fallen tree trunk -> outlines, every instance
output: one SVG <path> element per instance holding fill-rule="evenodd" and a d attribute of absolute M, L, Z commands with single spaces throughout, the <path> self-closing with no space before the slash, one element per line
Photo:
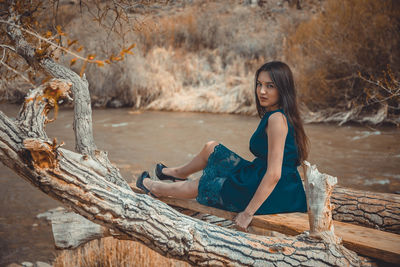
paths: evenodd
<path fill-rule="evenodd" d="M 333 219 L 338 221 L 354 223 L 361 225 L 399 234 L 400 234 L 400 195 L 395 194 L 371 192 L 358 190 L 347 188 L 335 187 L 331 198 L 331 202 L 334 206 L 333 212 Z"/>
<path fill-rule="evenodd" d="M 59 208 L 52 209 L 38 215 L 37 218 L 48 220 L 51 224 L 55 245 L 57 249 L 74 249 L 92 240 L 101 238 L 111 236 L 109 229 L 92 222 L 81 216 L 62 207 L 57 207 Z M 201 220 L 208 223 L 227 228 L 234 229 L 234 225 L 232 221 L 212 215 L 201 213 L 186 209 L 187 210 L 177 207 L 173 207 L 178 211 L 193 218 Z"/>
<path fill-rule="evenodd" d="M 391 209 L 399 209 L 400 204 L 397 204 L 399 196 L 394 194 L 378 193 L 368 192 L 339 187 L 338 189 L 335 188 L 331 198 L 331 203 L 336 203 L 332 211 L 334 220 L 370 227 L 390 232 L 398 233 L 398 226 L 400 222 L 397 219 L 399 213 L 391 212 L 394 216 L 389 219 L 381 220 L 379 225 L 375 221 L 368 221 L 369 218 L 374 218 L 373 210 L 377 205 L 377 203 L 385 208 L 380 211 L 383 213 Z M 64 209 L 54 209 L 40 215 L 51 221 L 56 248 L 63 249 L 75 248 L 91 240 L 103 237 L 109 236 L 108 230 L 104 227 L 98 225 L 89 221 L 75 213 L 69 212 Z M 198 212 L 190 209 L 193 204 L 189 202 L 186 209 L 174 205 L 173 199 L 162 200 L 182 213 L 194 218 L 200 219 L 209 223 L 233 229 L 233 224 L 231 220 L 207 214 L 207 211 Z M 270 230 L 280 231 L 269 226 L 269 230 L 251 225 L 248 227 L 250 233 L 264 235 L 276 235 L 276 232 Z M 355 199 L 361 199 L 361 209 L 348 198 Z M 308 229 L 308 225 L 298 231 L 294 231 L 291 235 L 296 235 L 301 232 Z M 285 224 L 286 228 L 290 226 L 286 221 L 279 218 L 278 220 Z M 339 202 L 345 203 L 346 208 L 336 204 Z M 285 229 L 287 235 L 292 232 Z M 365 214 L 373 214 L 369 217 Z M 296 221 L 298 221 L 303 218 L 297 218 Z M 183 205 L 179 202 L 179 206 Z"/>
<path fill-rule="evenodd" d="M 335 221 L 334 224 L 336 235 L 341 238 L 345 247 L 354 251 L 362 255 L 392 263 L 399 263 L 400 247 L 399 235 L 394 234 L 372 229 L 365 229 L 365 227 Z M 297 235 L 309 230 L 309 220 L 307 214 L 301 213 L 283 213 L 285 214 L 263 215 L 258 215 L 254 217 L 248 229 L 250 233 L 267 236 L 276 236 L 281 237 L 285 235 Z M 185 200 L 165 197 L 161 197 L 160 200 L 182 213 L 201 220 L 217 225 L 233 229 L 234 225 L 230 219 L 236 214 L 234 213 L 201 205 L 194 200 Z M 69 220 L 52 219 L 53 215 L 51 217 L 53 231 L 61 228 L 61 233 L 53 232 L 56 244 L 60 248 L 74 248 L 82 245 L 89 240 L 98 238 L 101 233 L 101 229 L 97 225 L 93 225 L 93 229 L 87 232 L 86 236 L 78 235 L 76 240 L 72 240 L 70 236 L 63 235 L 65 228 L 76 229 L 80 233 L 79 229 L 87 226 L 87 220 L 81 217 L 82 222 L 76 223 Z M 141 190 L 133 186 L 134 192 L 141 192 Z M 96 228 L 98 232 L 95 234 Z M 46 213 L 52 213 L 51 211 Z"/>

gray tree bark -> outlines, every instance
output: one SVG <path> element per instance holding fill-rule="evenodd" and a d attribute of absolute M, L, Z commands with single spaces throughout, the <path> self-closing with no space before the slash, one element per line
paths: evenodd
<path fill-rule="evenodd" d="M 371 192 L 339 187 L 335 187 L 331 198 L 331 202 L 334 206 L 333 213 L 333 219 L 338 221 L 349 222 L 398 234 L 400 234 L 400 195 L 395 194 Z"/>

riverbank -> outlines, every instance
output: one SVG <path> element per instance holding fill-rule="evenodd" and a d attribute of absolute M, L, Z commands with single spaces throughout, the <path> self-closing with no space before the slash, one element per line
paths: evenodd
<path fill-rule="evenodd" d="M 400 52 L 398 44 L 400 38 L 397 31 L 396 1 L 366 1 L 353 0 L 341 3 L 331 0 L 282 1 L 278 0 L 258 1 L 258 5 L 250 5 L 245 1 L 196 1 L 176 0 L 167 4 L 137 5 L 129 9 L 130 14 L 136 18 L 135 31 L 123 37 L 126 43 L 135 43 L 134 54 L 125 56 L 125 60 L 101 67 L 89 63 L 85 70 L 94 107 L 127 107 L 150 110 L 222 113 L 249 115 L 255 115 L 255 108 L 253 86 L 254 72 L 264 61 L 281 60 L 289 63 L 293 70 L 304 117 L 308 122 L 332 122 L 337 123 L 354 122 L 371 125 L 386 123 L 400 125 L 399 95 L 389 93 L 398 91 L 399 58 Z M 105 34 L 105 29 L 92 19 L 86 7 L 81 9 L 75 4 L 60 4 L 58 19 L 70 40 L 78 40 L 84 54 L 96 54 L 97 58 L 106 58 L 119 49 L 119 37 L 113 33 Z M 21 101 L 30 87 L 17 80 L 4 80 L 0 81 L 0 99 L 10 102 Z M 60 55 L 60 63 L 69 67 L 72 56 Z M 84 63 L 78 60 L 71 68 L 79 74 Z M 381 86 L 365 81 L 366 77 L 373 82 L 381 82 Z M 39 85 L 42 77 L 36 77 Z M 389 75 L 388 64 L 393 75 Z"/>

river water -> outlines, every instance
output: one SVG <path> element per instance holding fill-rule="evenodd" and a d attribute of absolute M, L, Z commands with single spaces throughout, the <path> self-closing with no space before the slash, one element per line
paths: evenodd
<path fill-rule="evenodd" d="M 108 152 L 110 160 L 119 167 L 126 180 L 131 183 L 133 176 L 144 170 L 153 170 L 156 163 L 161 161 L 170 166 L 179 165 L 191 159 L 208 140 L 217 140 L 248 160 L 253 160 L 248 148 L 249 140 L 259 121 L 256 117 L 222 114 L 166 112 L 150 111 L 139 112 L 128 109 L 106 110 L 94 110 L 93 115 L 94 133 L 97 147 Z M 347 187 L 380 192 L 400 193 L 400 129 L 389 127 L 372 128 L 361 126 L 338 126 L 330 124 L 313 124 L 304 126 L 311 141 L 310 163 L 317 165 L 320 171 L 338 177 L 338 184 Z M 56 253 L 49 224 L 36 218 L 36 215 L 62 205 L 57 201 L 52 199 L 29 184 L 6 167 L 0 164 L 0 267 L 13 262 L 32 261 L 52 261 Z M 74 139 L 72 124 L 73 111 L 69 109 L 60 110 L 56 122 L 46 125 L 49 138 L 57 137 L 58 141 L 64 141 L 66 149 L 74 149 Z M 0 110 L 9 116 L 16 117 L 19 107 L 12 105 L 0 104 Z M 199 172 L 192 177 L 200 177 Z"/>

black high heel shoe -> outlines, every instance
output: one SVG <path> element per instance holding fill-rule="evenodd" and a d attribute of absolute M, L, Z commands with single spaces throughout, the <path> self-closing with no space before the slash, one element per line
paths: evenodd
<path fill-rule="evenodd" d="M 156 165 L 155 172 L 157 177 L 161 180 L 172 180 L 173 182 L 178 181 L 184 181 L 188 179 L 175 177 L 168 175 L 166 175 L 162 173 L 162 169 L 168 167 L 161 163 L 159 163 Z"/>
<path fill-rule="evenodd" d="M 144 191 L 146 195 L 147 194 L 149 193 L 155 198 L 159 198 L 151 192 L 150 191 L 149 189 L 144 186 L 143 181 L 145 178 L 149 178 L 150 180 L 150 176 L 148 172 L 146 171 L 144 171 L 139 177 L 136 182 L 136 187 L 137 187 Z"/>

